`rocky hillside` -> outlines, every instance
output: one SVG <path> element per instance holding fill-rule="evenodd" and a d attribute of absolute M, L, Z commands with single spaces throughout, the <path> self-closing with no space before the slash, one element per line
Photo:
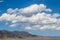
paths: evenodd
<path fill-rule="evenodd" d="M 15 37 L 19 38 L 30 37 L 37 37 L 37 35 L 33 35 L 27 32 L 21 31 L 10 31 L 4 30 L 0 30 L 0 38 L 9 37 L 15 38 Z"/>

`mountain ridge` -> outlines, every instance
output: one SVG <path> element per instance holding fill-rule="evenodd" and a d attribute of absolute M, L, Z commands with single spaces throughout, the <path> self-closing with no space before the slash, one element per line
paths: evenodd
<path fill-rule="evenodd" d="M 19 38 L 30 37 L 37 37 L 37 35 L 34 35 L 28 32 L 22 31 L 12 31 L 4 30 L 0 30 L 0 38 L 8 37 L 15 38 L 15 37 Z"/>

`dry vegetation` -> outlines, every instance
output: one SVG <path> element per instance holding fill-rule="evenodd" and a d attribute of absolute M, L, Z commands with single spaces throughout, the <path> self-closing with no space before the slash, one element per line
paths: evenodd
<path fill-rule="evenodd" d="M 36 37 L 34 38 L 0 38 L 0 40 L 60 40 L 60 38 L 43 38 L 37 37 L 39 38 Z"/>

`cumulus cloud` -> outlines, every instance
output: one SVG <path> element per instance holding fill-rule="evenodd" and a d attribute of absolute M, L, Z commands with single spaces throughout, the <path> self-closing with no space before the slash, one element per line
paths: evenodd
<path fill-rule="evenodd" d="M 18 9 L 20 8 L 12 9 L 14 8 L 11 8 L 7 9 L 7 12 L 2 14 L 0 17 L 0 21 L 6 21 L 7 23 L 7 21 L 11 22 L 11 23 L 10 27 L 14 27 L 18 25 L 22 25 L 23 26 L 24 24 L 24 28 L 30 30 L 34 29 L 35 30 L 44 30 L 48 29 L 52 30 L 52 29 L 56 30 L 60 30 L 60 24 L 59 26 L 60 22 L 60 17 L 59 19 L 60 15 L 59 13 L 48 14 L 50 13 L 48 12 L 52 12 L 52 10 L 51 9 L 46 7 L 46 5 L 42 4 L 34 4 L 27 7 L 23 8 Z M 48 13 L 46 13 L 47 11 Z"/>
<path fill-rule="evenodd" d="M 46 11 L 47 12 L 52 12 L 52 10 L 48 8 L 46 8 L 46 5 L 42 4 L 33 4 L 27 7 L 18 9 L 19 8 L 13 9 L 14 8 L 9 8 L 7 11 L 7 13 L 11 14 L 15 14 L 16 13 L 20 15 L 21 14 L 25 16 L 32 16 L 34 14 L 38 12 Z"/>
<path fill-rule="evenodd" d="M 11 21 L 15 19 L 16 15 L 14 14 L 12 15 L 5 13 L 4 14 L 3 13 L 1 17 L 0 15 L 0 21 Z"/>
<path fill-rule="evenodd" d="M 32 4 L 34 5 L 31 5 L 25 8 L 20 9 L 21 13 L 31 13 L 40 12 L 44 10 L 45 8 L 46 10 L 46 6 L 43 4 L 38 4 L 40 5 L 36 4 Z"/>

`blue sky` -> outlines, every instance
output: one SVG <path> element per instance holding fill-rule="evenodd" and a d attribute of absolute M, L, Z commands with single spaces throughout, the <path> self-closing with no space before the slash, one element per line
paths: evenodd
<path fill-rule="evenodd" d="M 60 21 L 59 20 L 60 20 L 59 16 L 60 17 L 60 0 L 2 0 L 0 1 L 0 30 L 10 30 L 10 31 L 15 31 L 16 29 L 17 31 L 27 31 L 33 34 L 36 34 L 36 35 L 43 35 L 43 36 L 60 36 L 60 25 L 59 25 L 60 23 L 59 23 Z M 38 17 L 41 17 L 42 16 L 42 20 L 44 20 L 45 23 L 46 17 L 47 17 L 47 19 L 49 18 L 52 18 L 50 20 L 52 19 L 53 20 L 48 22 L 48 19 L 47 22 L 45 24 L 43 23 L 42 24 L 40 23 L 39 25 L 38 23 L 34 24 L 36 22 L 36 19 L 38 19 L 38 18 L 36 18 L 38 16 Z M 40 26 L 45 27 L 46 25 L 48 26 L 49 25 L 49 27 L 46 27 L 46 29 L 38 29 L 38 27 L 40 28 Z M 15 18 L 19 16 L 19 19 L 18 18 L 16 23 L 12 23 L 13 20 L 15 22 Z M 36 10 L 34 7 L 38 8 L 38 5 L 41 9 L 39 9 L 39 10 L 38 9 Z M 20 21 L 20 18 L 25 18 L 23 21 Z M 31 8 L 34 8 L 35 9 L 35 11 L 32 9 Z M 36 28 L 35 28 L 35 25 L 38 25 L 38 26 L 36 26 Z M 13 27 L 9 27 L 12 26 L 12 24 L 13 24 Z M 11 19 L 10 16 L 13 18 Z M 8 21 L 8 18 L 10 18 Z M 40 22 L 40 19 L 39 19 L 39 22 Z M 12 12 L 11 14 L 9 13 Z M 20 11 L 20 9 L 22 10 Z M 13 13 L 12 11 L 14 11 Z M 17 13 L 15 13 L 17 11 Z M 19 13 L 18 15 L 17 13 Z M 13 16 L 11 16 L 12 14 Z M 16 15 L 16 17 L 14 15 Z M 33 17 L 33 15 L 35 16 Z M 45 17 L 44 15 L 46 15 Z M 29 19 L 31 19 L 30 21 Z M 55 22 L 54 20 L 56 20 Z M 28 24 L 27 22 L 29 22 Z M 49 22 L 51 22 L 50 24 Z M 52 28 L 54 26 L 54 28 Z M 41 8 L 42 5 L 42 8 Z M 46 6 L 46 8 L 45 7 Z M 18 8 L 16 9 L 16 8 Z M 27 9 L 29 9 L 27 10 Z M 13 10 L 11 11 L 11 10 Z M 19 10 L 17 11 L 17 10 Z M 21 12 L 21 11 L 23 11 Z M 35 13 L 37 13 L 35 14 Z M 48 15 L 48 14 L 50 14 Z M 57 14 L 55 15 L 55 14 Z M 32 17 L 30 18 L 30 17 Z M 33 21 L 32 20 L 33 19 Z M 57 26 L 59 26 L 57 27 Z M 50 28 L 50 27 L 52 27 Z M 43 10 L 42 9 L 43 9 Z M 47 9 L 48 9 L 48 10 Z M 16 11 L 15 11 L 16 10 Z M 26 10 L 26 11 L 25 10 Z M 32 10 L 32 11 L 31 11 Z M 37 10 L 38 10 L 38 11 Z M 42 11 L 41 10 L 42 10 Z M 47 11 L 46 10 L 47 10 Z M 18 11 L 19 11 L 19 12 Z M 36 12 L 35 11 L 36 11 Z M 41 11 L 41 12 L 40 11 Z M 7 16 L 8 15 L 8 16 Z M 41 16 L 40 15 L 41 15 Z M 50 16 L 49 15 L 50 15 Z M 20 17 L 21 16 L 21 17 Z M 29 16 L 29 17 L 28 16 Z M 47 16 L 48 16 L 48 17 Z M 29 19 L 28 19 L 29 18 Z M 35 18 L 35 19 L 34 19 Z M 43 19 L 44 18 L 44 19 Z M 44 20 L 45 19 L 45 20 Z M 32 22 L 31 22 L 32 21 Z M 42 21 L 43 22 L 43 21 Z M 25 23 L 26 22 L 26 23 Z M 33 23 L 34 22 L 34 23 Z M 47 23 L 48 22 L 48 23 Z M 43 26 L 42 26 L 43 25 Z M 27 27 L 28 26 L 28 27 Z M 26 27 L 26 28 L 25 27 Z M 37 28 L 37 29 L 36 29 Z M 34 30 L 33 30 L 34 29 Z"/>

